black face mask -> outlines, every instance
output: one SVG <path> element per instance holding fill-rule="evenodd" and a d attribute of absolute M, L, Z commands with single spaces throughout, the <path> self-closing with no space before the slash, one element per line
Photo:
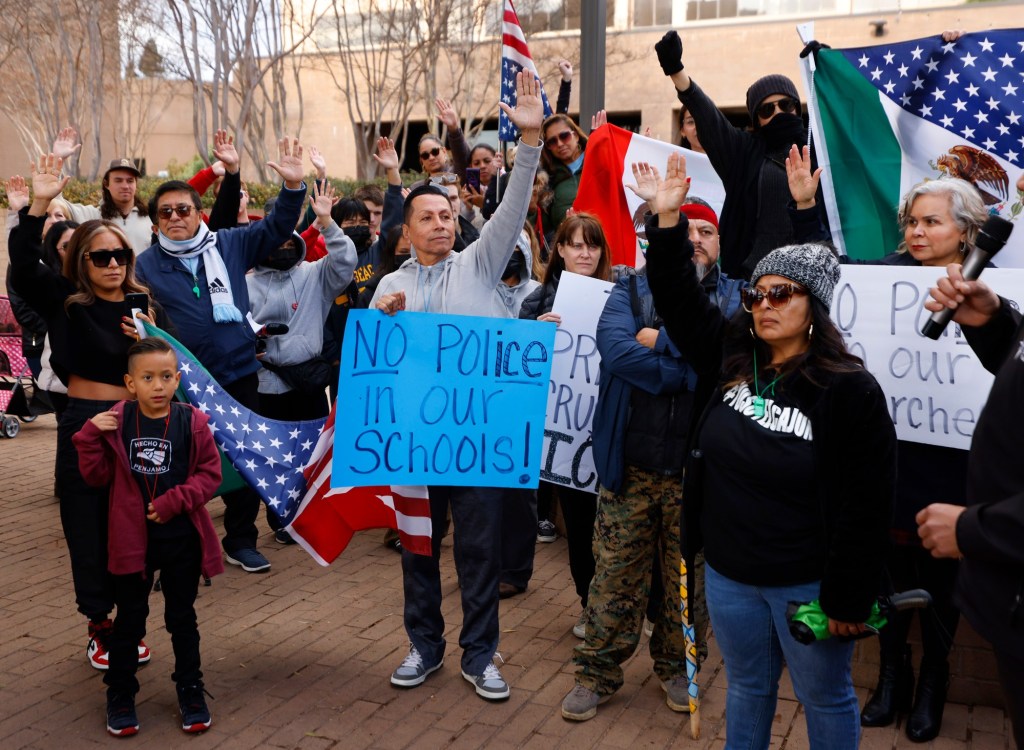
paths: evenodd
<path fill-rule="evenodd" d="M 282 271 L 288 270 L 302 260 L 301 252 L 296 246 L 293 240 L 272 251 L 269 257 L 264 260 L 261 265 L 275 270 Z"/>
<path fill-rule="evenodd" d="M 343 228 L 343 233 L 350 238 L 358 251 L 362 251 L 368 247 L 370 243 L 370 229 L 368 226 L 361 225 Z"/>
<path fill-rule="evenodd" d="M 774 118 L 758 130 L 768 147 L 769 151 L 774 151 L 780 148 L 787 149 L 795 143 L 798 147 L 806 143 L 806 136 L 801 115 L 779 112 Z"/>
<path fill-rule="evenodd" d="M 510 259 L 501 277 L 503 281 L 513 278 L 522 278 L 525 267 L 525 258 L 521 250 L 516 249 Z"/>

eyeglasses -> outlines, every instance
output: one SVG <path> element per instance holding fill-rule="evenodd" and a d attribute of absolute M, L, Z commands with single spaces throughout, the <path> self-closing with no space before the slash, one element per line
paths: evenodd
<path fill-rule="evenodd" d="M 770 287 L 767 291 L 754 287 L 749 287 L 741 291 L 741 301 L 745 310 L 752 313 L 755 308 L 760 305 L 762 301 L 767 300 L 770 309 L 778 311 L 786 307 L 794 294 L 808 294 L 807 290 L 795 284 L 778 284 Z"/>
<path fill-rule="evenodd" d="M 420 152 L 419 156 L 422 161 L 424 161 L 432 157 L 437 157 L 441 151 L 441 147 L 435 147 L 427 151 Z"/>
<path fill-rule="evenodd" d="M 439 174 L 430 176 L 429 181 L 434 184 L 441 185 L 456 184 L 458 181 L 458 176 L 453 173 L 441 173 Z"/>
<path fill-rule="evenodd" d="M 582 242 L 572 242 L 565 245 L 574 251 L 580 253 L 587 251 L 594 253 L 600 253 L 601 249 L 599 245 Z"/>
<path fill-rule="evenodd" d="M 559 133 L 546 139 L 544 143 L 547 148 L 552 148 L 560 142 L 563 143 L 568 143 L 574 134 L 573 130 L 567 130 Z"/>
<path fill-rule="evenodd" d="M 195 207 L 190 204 L 180 204 L 176 206 L 164 206 L 157 209 L 158 216 L 164 219 L 169 219 L 175 212 L 179 217 L 183 218 L 187 217 L 191 214 Z"/>
<path fill-rule="evenodd" d="M 95 268 L 105 268 L 109 266 L 111 259 L 115 261 L 116 265 L 120 267 L 126 266 L 132 254 L 131 248 L 123 248 L 95 250 L 85 252 L 84 255 L 85 260 L 90 261 Z"/>
<path fill-rule="evenodd" d="M 761 103 L 755 111 L 756 115 L 762 119 L 767 119 L 773 116 L 777 107 L 779 111 L 788 114 L 795 113 L 800 107 L 799 101 L 791 98 L 785 98 L 772 102 Z"/>

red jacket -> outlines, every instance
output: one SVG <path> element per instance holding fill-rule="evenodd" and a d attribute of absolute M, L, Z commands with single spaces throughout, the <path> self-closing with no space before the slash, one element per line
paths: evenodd
<path fill-rule="evenodd" d="M 148 537 L 146 525 L 145 503 L 130 469 L 122 435 L 124 400 L 111 407 L 118 416 L 118 430 L 103 432 L 89 420 L 72 439 L 78 452 L 80 471 L 86 483 L 96 487 L 110 484 L 108 530 L 108 569 L 111 574 L 125 575 L 144 571 Z M 157 497 L 153 502 L 157 514 L 165 520 L 187 512 L 200 536 L 202 545 L 202 571 L 208 578 L 224 571 L 220 545 L 211 519 L 205 505 L 214 495 L 221 481 L 221 460 L 208 426 L 209 417 L 189 405 L 192 412 L 192 448 L 190 456 L 188 480 Z"/>

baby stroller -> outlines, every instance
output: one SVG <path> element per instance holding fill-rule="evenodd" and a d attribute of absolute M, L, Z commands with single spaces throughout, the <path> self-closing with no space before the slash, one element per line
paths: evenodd
<path fill-rule="evenodd" d="M 52 412 L 52 408 L 35 383 L 22 352 L 21 341 L 21 328 L 13 314 L 9 300 L 6 296 L 0 296 L 0 437 L 15 438 L 20 430 L 20 422 L 29 423 L 35 420 L 39 415 Z"/>

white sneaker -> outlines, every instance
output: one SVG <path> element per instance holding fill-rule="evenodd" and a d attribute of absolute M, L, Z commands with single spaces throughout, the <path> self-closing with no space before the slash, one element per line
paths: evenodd
<path fill-rule="evenodd" d="M 391 684 L 402 687 L 414 687 L 423 683 L 428 675 L 439 669 L 443 664 L 443 660 L 430 667 L 426 666 L 422 656 L 414 646 L 410 645 L 410 650 L 400 666 L 395 670 L 390 679 Z"/>
<path fill-rule="evenodd" d="M 491 663 L 486 667 L 481 675 L 474 676 L 462 671 L 463 678 L 473 684 L 478 695 L 487 700 L 500 700 L 507 699 L 510 695 L 510 689 L 495 665 Z"/>

